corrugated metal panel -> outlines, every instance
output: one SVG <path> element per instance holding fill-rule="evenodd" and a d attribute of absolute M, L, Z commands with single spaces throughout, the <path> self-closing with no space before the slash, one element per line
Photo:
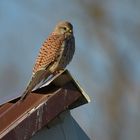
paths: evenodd
<path fill-rule="evenodd" d="M 49 129 L 45 127 L 39 131 L 39 132 L 35 134 L 36 135 L 32 137 L 32 140 L 90 140 L 90 139 L 84 131 L 78 124 L 71 115 L 69 111 L 66 111 L 62 113 L 57 117 L 57 123 L 54 123 L 54 122 L 53 120 L 53 125 L 52 127 L 52 121 L 51 124 L 51 128 L 49 128 Z"/>

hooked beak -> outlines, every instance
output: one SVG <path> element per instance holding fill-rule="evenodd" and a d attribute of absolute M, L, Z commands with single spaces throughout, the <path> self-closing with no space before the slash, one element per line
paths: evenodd
<path fill-rule="evenodd" d="M 69 33 L 72 33 L 74 31 L 70 30 L 69 29 Z"/>

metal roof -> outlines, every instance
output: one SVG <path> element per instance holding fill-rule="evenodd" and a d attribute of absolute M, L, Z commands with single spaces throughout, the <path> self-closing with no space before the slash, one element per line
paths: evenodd
<path fill-rule="evenodd" d="M 14 99 L 0 106 L 0 139 L 5 140 L 13 139 L 16 140 L 20 139 L 20 140 L 24 139 L 25 140 L 29 139 L 39 130 L 44 126 L 46 125 L 58 115 L 65 110 L 74 108 L 86 103 L 88 103 L 90 100 L 88 96 L 75 80 L 73 78 L 67 69 L 50 80 L 44 85 L 40 88 L 30 93 L 24 101 L 19 103 L 19 98 Z"/>

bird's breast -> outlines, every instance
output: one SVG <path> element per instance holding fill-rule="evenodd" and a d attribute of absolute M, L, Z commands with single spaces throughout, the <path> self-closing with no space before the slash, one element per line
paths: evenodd
<path fill-rule="evenodd" d="M 61 49 L 60 59 L 59 63 L 59 67 L 63 69 L 69 64 L 72 59 L 73 55 L 74 55 L 75 47 L 73 38 L 68 38 L 70 39 L 66 39 L 63 43 Z"/>

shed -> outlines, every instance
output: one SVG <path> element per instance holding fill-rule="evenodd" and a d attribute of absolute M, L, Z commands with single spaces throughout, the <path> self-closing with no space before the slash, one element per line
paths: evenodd
<path fill-rule="evenodd" d="M 70 113 L 70 110 L 89 102 L 90 100 L 87 94 L 85 93 L 76 80 L 75 81 L 67 69 L 66 70 L 56 75 L 53 79 L 51 79 L 45 84 L 38 89 L 33 91 L 24 101 L 19 103 L 19 96 L 15 99 L 8 101 L 0 106 L 0 140 L 18 140 L 39 139 L 49 139 L 53 140 L 57 139 L 64 140 L 88 140 L 88 137 L 72 117 Z"/>

